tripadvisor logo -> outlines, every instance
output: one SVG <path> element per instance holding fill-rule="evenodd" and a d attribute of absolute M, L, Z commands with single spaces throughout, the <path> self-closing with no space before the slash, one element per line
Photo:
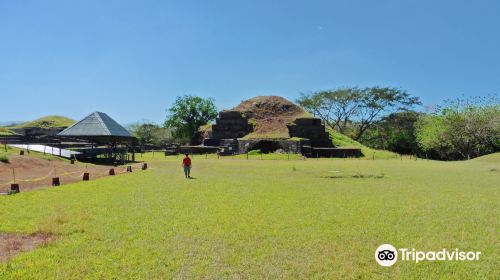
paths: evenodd
<path fill-rule="evenodd" d="M 400 248 L 399 251 L 393 246 L 389 244 L 382 244 L 375 251 L 375 259 L 379 265 L 386 267 L 394 265 L 398 259 L 398 255 L 401 261 L 409 261 L 417 263 L 423 261 L 478 261 L 482 252 L 467 251 L 462 251 L 458 249 L 452 250 L 443 249 L 439 251 L 429 251 L 427 252 L 415 250 L 414 248 L 410 249 L 406 248 Z"/>
<path fill-rule="evenodd" d="M 383 244 L 378 247 L 375 252 L 375 258 L 378 264 L 386 267 L 391 266 L 395 263 L 396 263 L 398 257 L 396 248 L 393 246 L 389 244 Z"/>

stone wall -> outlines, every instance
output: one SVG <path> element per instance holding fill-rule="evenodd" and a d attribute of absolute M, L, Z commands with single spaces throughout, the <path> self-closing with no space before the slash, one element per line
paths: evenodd
<path fill-rule="evenodd" d="M 219 113 L 219 117 L 216 119 L 216 123 L 212 127 L 212 138 L 219 139 L 233 139 L 240 138 L 244 136 L 252 131 L 252 127 L 249 123 L 247 118 L 239 111 L 223 111 Z"/>
<path fill-rule="evenodd" d="M 280 149 L 284 152 L 291 153 L 301 153 L 301 142 L 299 141 L 283 139 L 238 139 L 238 147 L 239 153 L 243 154 L 248 152 L 252 150 L 260 150 L 264 153 L 268 153 L 273 152 Z"/>
<path fill-rule="evenodd" d="M 11 130 L 20 135 L 25 136 L 40 136 L 44 135 L 51 136 L 55 136 L 60 132 L 64 130 L 64 128 L 46 128 L 32 127 L 28 127 L 26 128 L 19 128 L 11 129 Z"/>
<path fill-rule="evenodd" d="M 310 145 L 313 147 L 334 147 L 328 133 L 326 132 L 325 127 L 322 123 L 320 119 L 316 118 L 297 118 L 294 122 L 287 125 L 289 131 L 290 137 L 306 138 L 310 140 Z"/>

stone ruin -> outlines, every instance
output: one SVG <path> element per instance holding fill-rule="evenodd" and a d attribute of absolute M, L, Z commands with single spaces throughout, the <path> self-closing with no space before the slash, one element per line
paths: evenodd
<path fill-rule="evenodd" d="M 329 148 L 333 147 L 332 141 L 329 135 L 326 131 L 326 127 L 322 124 L 321 119 L 315 118 L 298 118 L 293 122 L 286 125 L 288 129 L 290 137 L 304 138 L 309 139 L 310 143 L 312 147 L 324 147 Z"/>
<path fill-rule="evenodd" d="M 216 120 L 216 124 L 212 126 L 212 137 L 218 139 L 232 139 L 241 138 L 248 134 L 248 133 L 252 132 L 253 128 L 248 119 L 244 114 L 238 111 L 223 111 L 219 113 L 219 116 Z"/>
<path fill-rule="evenodd" d="M 320 119 L 308 116 L 300 107 L 283 98 L 275 96 L 258 97 L 245 101 L 233 109 L 220 112 L 215 124 L 211 128 L 203 132 L 202 142 L 204 146 L 221 147 L 221 154 L 226 155 L 246 153 L 252 150 L 260 150 L 264 153 L 279 151 L 290 153 L 298 153 L 308 156 L 347 156 L 334 146 L 329 135 Z M 358 151 L 350 151 L 348 156 L 358 156 Z"/>

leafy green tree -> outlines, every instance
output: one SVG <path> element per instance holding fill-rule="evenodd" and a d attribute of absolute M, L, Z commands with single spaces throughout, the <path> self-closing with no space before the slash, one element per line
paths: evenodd
<path fill-rule="evenodd" d="M 435 114 L 425 116 L 419 119 L 416 125 L 416 134 L 419 145 L 424 151 L 436 154 L 439 159 L 468 159 L 500 150 L 500 103 L 498 99 L 493 97 L 487 98 L 477 98 L 459 99 L 448 101 Z"/>
<path fill-rule="evenodd" d="M 421 154 L 421 151 L 418 145 L 415 134 L 415 124 L 419 118 L 424 113 L 421 113 L 409 110 L 409 111 L 396 112 L 384 117 L 365 132 L 363 136 L 360 140 L 360 142 L 370 147 L 392 151 L 401 154 Z"/>
<path fill-rule="evenodd" d="M 178 139 L 191 139 L 198 130 L 200 126 L 205 125 L 213 120 L 217 117 L 218 113 L 212 98 L 205 99 L 197 96 L 185 95 L 177 98 L 172 107 L 168 109 L 168 114 L 165 123 L 165 127 L 171 128 L 173 131 L 173 136 Z"/>
<path fill-rule="evenodd" d="M 320 91 L 308 94 L 302 94 L 297 101 L 304 109 L 322 120 L 329 127 L 341 133 L 345 134 L 347 131 L 349 123 L 356 115 L 359 111 L 360 103 L 363 94 L 363 90 L 356 88 L 342 88 L 332 91 Z"/>
<path fill-rule="evenodd" d="M 146 123 L 139 123 L 132 125 L 129 129 L 133 135 L 137 138 L 140 145 L 160 145 L 168 143 L 172 141 L 172 136 L 170 130 L 166 128 L 161 127 L 153 123 L 148 122 Z"/>
<path fill-rule="evenodd" d="M 421 104 L 417 97 L 412 97 L 405 91 L 397 88 L 379 87 L 371 87 L 362 89 L 356 88 L 342 88 L 331 91 L 321 91 L 308 94 L 302 94 L 297 101 L 305 110 L 322 119 L 325 125 L 342 133 L 347 134 L 358 141 L 368 129 L 388 114 L 409 109 L 415 105 Z"/>

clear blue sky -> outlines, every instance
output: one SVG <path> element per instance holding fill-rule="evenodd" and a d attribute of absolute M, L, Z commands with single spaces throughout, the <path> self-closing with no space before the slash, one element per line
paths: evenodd
<path fill-rule="evenodd" d="M 123 1 L 91 0 L 73 1 L 20 1 L 0 0 L 0 121 L 29 120 L 45 115 L 58 114 L 78 119 L 93 111 L 99 110 L 107 113 L 123 124 L 141 120 L 163 121 L 166 109 L 177 95 L 190 94 L 215 98 L 219 109 L 229 108 L 248 98 L 258 95 L 280 95 L 295 101 L 300 92 L 348 86 L 370 86 L 374 85 L 402 87 L 429 105 L 463 95 L 484 95 L 500 93 L 500 0 L 461 1 L 453 0 L 304 1 L 245 1 L 233 0 L 188 1 Z"/>

